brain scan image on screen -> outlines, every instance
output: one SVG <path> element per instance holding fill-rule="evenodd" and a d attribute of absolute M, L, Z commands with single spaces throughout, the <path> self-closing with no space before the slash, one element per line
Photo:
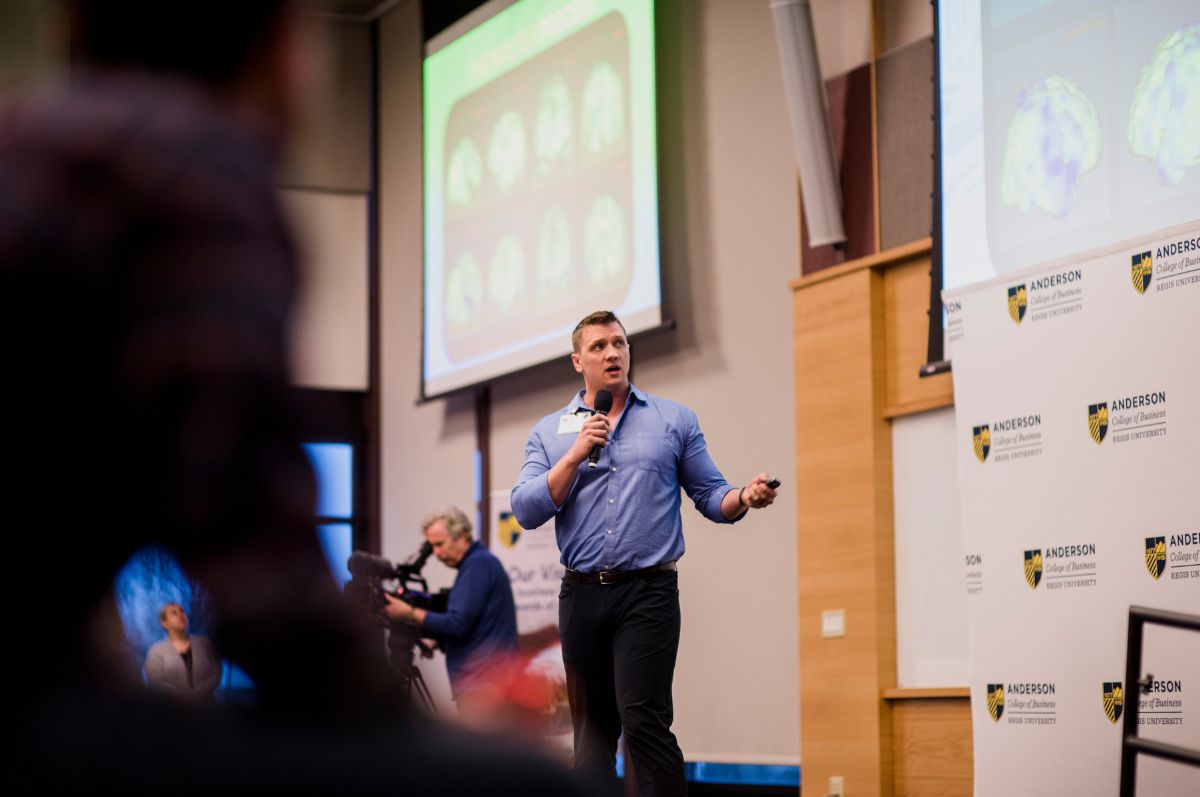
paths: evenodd
<path fill-rule="evenodd" d="M 653 0 L 525 0 L 519 3 L 491 3 L 495 14 L 457 36 L 448 31 L 429 42 L 423 67 L 424 271 L 422 394 L 439 395 L 541 362 L 561 357 L 561 346 L 579 318 L 601 306 L 618 311 L 630 335 L 657 326 L 662 320 L 659 244 L 654 11 Z M 470 252 L 469 265 L 455 267 L 464 252 Z"/>
<path fill-rule="evenodd" d="M 445 298 L 446 316 L 449 321 L 459 325 L 467 325 L 474 320 L 483 298 L 483 280 L 481 271 L 474 257 L 469 253 L 463 253 L 456 260 L 447 277 Z"/>
<path fill-rule="evenodd" d="M 525 172 L 526 150 L 526 135 L 524 123 L 520 115 L 514 111 L 508 111 L 501 115 L 494 126 L 489 140 L 487 161 L 488 169 L 501 191 L 508 188 Z"/>
<path fill-rule="evenodd" d="M 570 288 L 571 266 L 571 251 L 570 228 L 566 212 L 558 204 L 547 211 L 540 225 L 536 277 L 536 292 L 539 298 L 546 299 L 561 296 Z"/>
<path fill-rule="evenodd" d="M 1153 162 L 1159 182 L 1174 186 L 1182 180 L 1187 169 L 1200 163 L 1200 23 L 1194 23 L 1174 31 L 1159 43 L 1136 88 L 1130 108 L 1126 134 L 1130 151 L 1136 157 Z"/>
<path fill-rule="evenodd" d="M 490 297 L 499 310 L 504 314 L 510 310 L 524 286 L 524 274 L 525 270 L 524 257 L 519 237 L 514 234 L 509 234 L 500 239 L 490 267 L 488 279 L 488 290 Z"/>
<path fill-rule="evenodd" d="M 1096 167 L 1102 152 L 1102 130 L 1094 102 L 1072 81 L 1062 76 L 1053 76 L 1029 85 L 1020 94 L 1004 142 L 1000 191 L 1003 203 L 1027 213 L 1036 207 L 1056 217 L 1064 217 L 1074 206 L 1078 182 L 1082 176 Z"/>
<path fill-rule="evenodd" d="M 627 258 L 627 235 L 625 213 L 617 200 L 610 195 L 600 196 L 593 204 L 585 220 L 584 247 L 588 275 L 593 284 L 616 280 L 624 275 L 629 266 Z"/>
<path fill-rule="evenodd" d="M 446 198 L 451 204 L 459 206 L 468 206 L 474 197 L 483 177 L 482 159 L 474 142 L 469 138 L 463 137 L 454 148 L 447 167 L 446 186 Z"/>
<path fill-rule="evenodd" d="M 616 144 L 621 140 L 625 122 L 625 97 L 621 77 L 615 68 L 607 62 L 601 62 L 593 68 L 584 88 L 582 114 L 585 146 L 589 152 L 596 153 Z"/>
<path fill-rule="evenodd" d="M 571 141 L 573 133 L 573 103 L 567 83 L 562 75 L 556 75 L 543 83 L 538 102 L 537 116 L 535 125 L 534 146 L 539 172 L 544 173 L 548 171 L 552 163 L 569 156 L 571 152 Z"/>

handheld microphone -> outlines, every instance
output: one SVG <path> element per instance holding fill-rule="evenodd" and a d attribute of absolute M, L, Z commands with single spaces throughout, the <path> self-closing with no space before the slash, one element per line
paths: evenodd
<path fill-rule="evenodd" d="M 613 397 L 611 392 L 605 389 L 601 389 L 596 392 L 594 403 L 594 408 L 596 413 L 607 416 L 613 405 Z M 588 468 L 593 469 L 597 467 L 602 447 L 598 444 L 593 446 L 588 457 Z"/>

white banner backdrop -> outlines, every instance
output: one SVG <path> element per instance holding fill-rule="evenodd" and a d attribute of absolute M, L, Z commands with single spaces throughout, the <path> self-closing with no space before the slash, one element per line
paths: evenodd
<path fill-rule="evenodd" d="M 976 795 L 1116 795 L 1119 788 L 1121 716 L 1137 691 L 1124 678 L 1127 614 L 1130 604 L 1200 614 L 1200 250 L 1200 226 L 1190 225 L 1162 238 L 1070 262 L 1057 262 L 946 295 L 948 350 L 953 364 L 960 485 L 963 505 L 970 632 Z M 1155 676 L 1150 692 L 1141 696 L 1139 735 L 1200 749 L 1200 635 L 1149 630 L 1142 672 Z M 1157 762 L 1144 756 L 1139 759 L 1139 795 L 1200 795 L 1200 770 Z"/>
<path fill-rule="evenodd" d="M 517 613 L 518 634 L 528 634 L 542 630 L 549 626 L 558 629 L 558 596 L 564 572 L 557 545 L 553 519 L 532 533 L 519 525 L 512 513 L 509 491 L 495 490 L 490 495 L 493 533 L 490 548 L 508 572 L 512 586 Z"/>

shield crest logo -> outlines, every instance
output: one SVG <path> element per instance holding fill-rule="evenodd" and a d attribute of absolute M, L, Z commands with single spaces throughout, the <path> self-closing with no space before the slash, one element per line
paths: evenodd
<path fill-rule="evenodd" d="M 989 683 L 987 686 L 987 706 L 988 714 L 993 720 L 998 722 L 1003 713 L 1005 703 L 1003 684 L 998 683 L 994 684 Z"/>
<path fill-rule="evenodd" d="M 1122 715 L 1123 709 L 1123 688 L 1121 682 L 1104 682 L 1102 688 L 1102 696 L 1104 713 L 1111 723 L 1116 724 Z"/>
<path fill-rule="evenodd" d="M 1020 324 L 1024 317 L 1026 312 L 1027 300 L 1027 290 L 1024 284 L 1019 285 L 1008 288 L 1008 312 L 1014 323 Z"/>
<path fill-rule="evenodd" d="M 1144 294 L 1148 288 L 1152 278 L 1152 253 L 1148 251 L 1132 256 L 1131 271 L 1131 278 L 1134 289 L 1140 294 Z"/>
<path fill-rule="evenodd" d="M 973 449 L 976 457 L 981 463 L 985 461 L 990 450 L 990 431 L 987 425 L 973 427 Z"/>
<path fill-rule="evenodd" d="M 1088 427 L 1091 438 L 1098 444 L 1102 442 L 1106 434 L 1108 426 L 1108 413 L 1107 402 L 1092 404 L 1088 406 Z"/>
<path fill-rule="evenodd" d="M 1166 554 L 1165 536 L 1145 538 L 1145 562 L 1147 570 L 1152 577 L 1157 581 L 1165 570 Z"/>
<path fill-rule="evenodd" d="M 509 548 L 514 547 L 522 534 L 523 530 L 511 512 L 501 512 L 499 516 L 499 522 L 497 531 L 499 540 L 504 547 Z"/>
<path fill-rule="evenodd" d="M 1039 584 L 1042 577 L 1043 567 L 1043 559 L 1041 549 L 1034 549 L 1024 551 L 1024 571 L 1025 579 L 1031 588 L 1035 589 Z"/>

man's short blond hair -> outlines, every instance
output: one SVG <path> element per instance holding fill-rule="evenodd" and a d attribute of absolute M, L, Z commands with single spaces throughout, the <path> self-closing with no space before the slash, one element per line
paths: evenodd
<path fill-rule="evenodd" d="M 572 348 L 575 353 L 579 353 L 581 344 L 582 332 L 585 326 L 616 324 L 621 327 L 623 333 L 627 335 L 624 326 L 614 313 L 609 310 L 600 310 L 591 313 L 578 322 L 572 333 Z"/>
<path fill-rule="evenodd" d="M 450 539 L 457 539 L 465 537 L 468 541 L 472 539 L 472 523 L 465 513 L 457 507 L 449 507 L 427 516 L 422 524 L 422 533 L 426 532 L 430 526 L 440 520 L 445 524 Z"/>

